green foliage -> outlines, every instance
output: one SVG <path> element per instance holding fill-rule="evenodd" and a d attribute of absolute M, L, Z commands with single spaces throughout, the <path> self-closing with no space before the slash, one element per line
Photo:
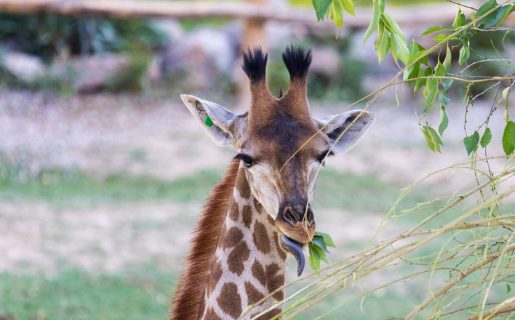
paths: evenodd
<path fill-rule="evenodd" d="M 429 148 L 435 152 L 441 152 L 441 136 L 449 124 L 446 112 L 446 107 L 449 99 L 447 92 L 452 84 L 452 79 L 446 78 L 452 66 L 452 48 L 459 46 L 458 65 L 466 65 L 471 57 L 471 42 L 476 34 L 481 34 L 473 27 L 486 28 L 500 25 L 514 8 L 513 4 L 498 5 L 495 0 L 487 1 L 469 20 L 459 8 L 451 27 L 441 26 L 431 26 L 422 35 L 429 35 L 440 31 L 434 38 L 436 45 L 430 49 L 425 48 L 414 40 L 407 47 L 405 37 L 400 29 L 393 19 L 384 13 L 384 2 L 374 0 L 373 5 L 373 13 L 370 25 L 365 35 L 365 40 L 369 38 L 375 29 L 377 32 L 377 37 L 375 41 L 375 47 L 379 61 L 383 60 L 390 51 L 395 60 L 400 60 L 405 66 L 403 74 L 403 80 L 408 82 L 415 93 L 423 88 L 424 104 L 424 114 L 432 109 L 437 97 L 440 105 L 440 123 L 438 127 L 438 133 L 428 124 L 421 128 L 423 134 Z M 440 49 L 438 60 L 434 66 L 430 65 L 427 56 L 436 48 L 440 48 L 446 46 L 445 55 L 442 60 L 443 53 Z M 473 147 L 471 143 L 476 140 L 474 135 L 464 140 L 469 155 L 477 146 L 477 142 Z M 487 145 L 488 135 L 485 139 L 485 146 Z"/>
<path fill-rule="evenodd" d="M 448 126 L 448 119 L 444 105 L 441 105 L 440 110 L 440 123 L 438 129 L 440 136 L 443 136 L 444 131 L 445 131 Z"/>
<path fill-rule="evenodd" d="M 466 136 L 463 140 L 466 150 L 469 156 L 472 152 L 473 152 L 477 150 L 478 144 L 480 140 L 480 137 L 478 132 L 476 130 L 472 135 L 468 136 Z"/>
<path fill-rule="evenodd" d="M 508 121 L 504 130 L 502 140 L 503 149 L 506 154 L 507 155 L 512 155 L 515 149 L 515 122 L 511 121 Z"/>
<path fill-rule="evenodd" d="M 122 20 L 97 17 L 82 17 L 78 18 L 55 14 L 26 15 L 22 14 L 2 14 L 0 16 L 0 41 L 7 43 L 24 52 L 42 57 L 48 61 L 55 56 L 89 54 L 105 52 L 117 52 L 132 49 L 135 45 L 150 49 L 158 47 L 164 44 L 165 36 L 150 23 L 140 20 Z"/>
<path fill-rule="evenodd" d="M 316 16 L 318 21 L 329 19 L 333 20 L 335 24 L 339 27 L 344 27 L 343 13 L 344 10 L 354 16 L 354 4 L 353 0 L 312 0 L 312 4 L 315 9 Z"/>
<path fill-rule="evenodd" d="M 443 143 L 438 133 L 435 129 L 428 125 L 426 125 L 421 127 L 421 129 L 425 138 L 427 146 L 433 151 L 436 152 L 441 152 L 441 147 Z"/>
<path fill-rule="evenodd" d="M 315 272 L 319 272 L 320 268 L 320 261 L 324 261 L 324 262 L 328 263 L 327 257 L 327 253 L 329 253 L 328 247 L 336 247 L 332 239 L 329 234 L 320 232 L 317 231 L 314 236 L 311 242 L 308 243 L 309 257 L 309 262 L 311 269 Z"/>
<path fill-rule="evenodd" d="M 487 127 L 484 132 L 481 138 L 480 143 L 481 147 L 485 148 L 491 141 L 492 137 L 491 131 L 490 128 Z"/>

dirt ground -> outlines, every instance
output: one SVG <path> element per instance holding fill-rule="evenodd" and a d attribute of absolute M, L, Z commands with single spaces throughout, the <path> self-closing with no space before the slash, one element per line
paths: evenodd
<path fill-rule="evenodd" d="M 51 94 L 1 90 L 0 95 L 0 154 L 10 162 L 18 164 L 34 174 L 45 168 L 69 168 L 80 169 L 99 176 L 122 172 L 128 174 L 152 176 L 160 179 L 171 180 L 206 169 L 223 169 L 233 154 L 232 149 L 216 147 L 196 124 L 176 97 L 167 99 L 127 95 L 104 95 L 69 97 L 59 97 Z M 13 271 L 22 268 L 50 271 L 69 265 L 87 269 L 114 272 L 128 265 L 142 263 L 157 263 L 178 272 L 198 211 L 202 203 L 183 204 L 170 202 L 150 204 L 101 205 L 91 208 L 55 207 L 43 201 L 0 201 L 0 271 Z M 468 158 L 463 146 L 463 106 L 456 102 L 448 107 L 450 128 L 444 134 L 445 146 L 441 155 L 428 150 L 418 127 L 416 112 L 420 112 L 420 102 L 402 102 L 399 108 L 394 102 L 382 100 L 369 109 L 377 113 L 377 120 L 364 139 L 350 153 L 329 160 L 327 166 L 345 172 L 376 175 L 384 181 L 405 184 L 434 170 Z M 331 233 L 337 242 L 370 242 L 370 230 L 375 230 L 382 220 L 382 215 L 375 212 L 365 213 L 356 218 L 350 213 L 342 212 L 343 220 L 353 219 L 352 226 L 344 233 L 329 220 L 318 221 L 321 229 Z M 496 112 L 491 120 L 493 143 L 489 150 L 490 155 L 502 155 L 500 139 L 503 127 L 502 112 Z M 468 125 L 472 128 L 483 120 L 490 106 L 478 103 L 469 114 Z M 435 182 L 450 188 L 464 186 L 458 171 L 449 175 L 439 176 Z M 341 111 L 345 104 L 327 107 L 313 106 L 314 115 L 326 115 Z M 438 123 L 438 115 L 436 111 L 429 119 L 435 127 Z"/>

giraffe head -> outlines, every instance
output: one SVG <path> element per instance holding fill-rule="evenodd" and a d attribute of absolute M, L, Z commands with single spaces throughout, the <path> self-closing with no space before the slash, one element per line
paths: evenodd
<path fill-rule="evenodd" d="M 310 50 L 291 46 L 283 52 L 282 57 L 290 75 L 290 86 L 286 94 L 277 98 L 271 95 L 266 84 L 266 73 L 267 55 L 258 49 L 244 53 L 243 69 L 249 78 L 251 91 L 251 106 L 249 112 L 236 114 L 215 103 L 189 95 L 180 95 L 189 110 L 210 136 L 220 145 L 232 144 L 236 150 L 235 158 L 241 160 L 241 167 L 246 177 L 253 196 L 257 199 L 275 222 L 275 226 L 283 236 L 283 247 L 297 258 L 299 265 L 303 264 L 302 246 L 312 240 L 315 230 L 314 215 L 310 205 L 317 175 L 326 157 L 345 152 L 356 143 L 373 121 L 374 115 L 369 112 L 358 110 L 349 111 L 321 120 L 311 118 L 307 96 L 307 74 L 312 58 Z"/>

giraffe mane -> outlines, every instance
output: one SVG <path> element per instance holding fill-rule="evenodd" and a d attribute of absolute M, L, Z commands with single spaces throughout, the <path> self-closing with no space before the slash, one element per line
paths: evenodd
<path fill-rule="evenodd" d="M 181 277 L 178 288 L 175 294 L 172 302 L 173 308 L 171 315 L 171 319 L 182 320 L 191 320 L 198 319 L 212 259 L 216 250 L 219 238 L 232 196 L 233 187 L 234 188 L 239 166 L 239 160 L 233 160 L 230 164 L 223 179 L 213 190 L 205 204 L 201 218 L 194 233 L 191 249 L 187 257 L 185 271 Z"/>

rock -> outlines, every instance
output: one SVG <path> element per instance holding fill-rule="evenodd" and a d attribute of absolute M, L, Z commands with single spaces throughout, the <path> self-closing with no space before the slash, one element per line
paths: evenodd
<path fill-rule="evenodd" d="M 192 32 L 186 37 L 182 38 L 177 41 L 170 44 L 163 54 L 161 60 L 161 67 L 164 76 L 173 77 L 188 77 L 191 79 L 184 79 L 180 82 L 190 82 L 201 88 L 209 87 L 218 80 L 220 75 L 230 76 L 231 71 L 237 57 L 237 49 L 231 35 L 227 32 L 211 29 L 199 29 Z"/>
<path fill-rule="evenodd" d="M 168 39 L 169 42 L 174 42 L 183 37 L 184 35 L 184 31 L 181 25 L 177 20 L 167 19 L 160 19 L 152 22 L 153 25 L 158 29 L 165 34 Z"/>
<path fill-rule="evenodd" d="M 341 72 L 341 59 L 338 53 L 334 48 L 330 47 L 323 47 L 319 46 L 313 48 L 313 58 L 310 70 L 312 72 L 328 76 L 334 76 L 336 73 Z"/>
<path fill-rule="evenodd" d="M 23 53 L 19 52 L 6 52 L 0 55 L 0 62 L 4 67 L 7 71 L 17 78 L 26 82 L 33 82 L 39 78 L 43 77 L 45 73 L 45 66 L 40 58 Z"/>
<path fill-rule="evenodd" d="M 141 79 L 134 79 L 134 81 L 127 81 L 121 77 L 135 77 L 154 78 L 158 77 L 158 71 L 153 68 L 151 74 L 149 74 L 149 67 L 154 63 L 150 59 L 148 63 L 144 61 L 145 57 L 137 58 L 138 62 L 128 55 L 120 54 L 106 54 L 76 57 L 62 61 L 55 61 L 50 68 L 49 74 L 52 78 L 66 80 L 71 82 L 73 87 L 77 92 L 84 93 L 94 92 L 109 88 L 119 82 L 122 87 L 124 83 L 132 87 L 133 84 Z M 141 67 L 147 70 L 140 70 L 136 63 L 141 63 Z M 132 76 L 126 73 L 131 70 Z M 120 87 L 115 90 L 123 90 L 124 88 Z M 126 88 L 130 90 L 135 88 Z"/>

